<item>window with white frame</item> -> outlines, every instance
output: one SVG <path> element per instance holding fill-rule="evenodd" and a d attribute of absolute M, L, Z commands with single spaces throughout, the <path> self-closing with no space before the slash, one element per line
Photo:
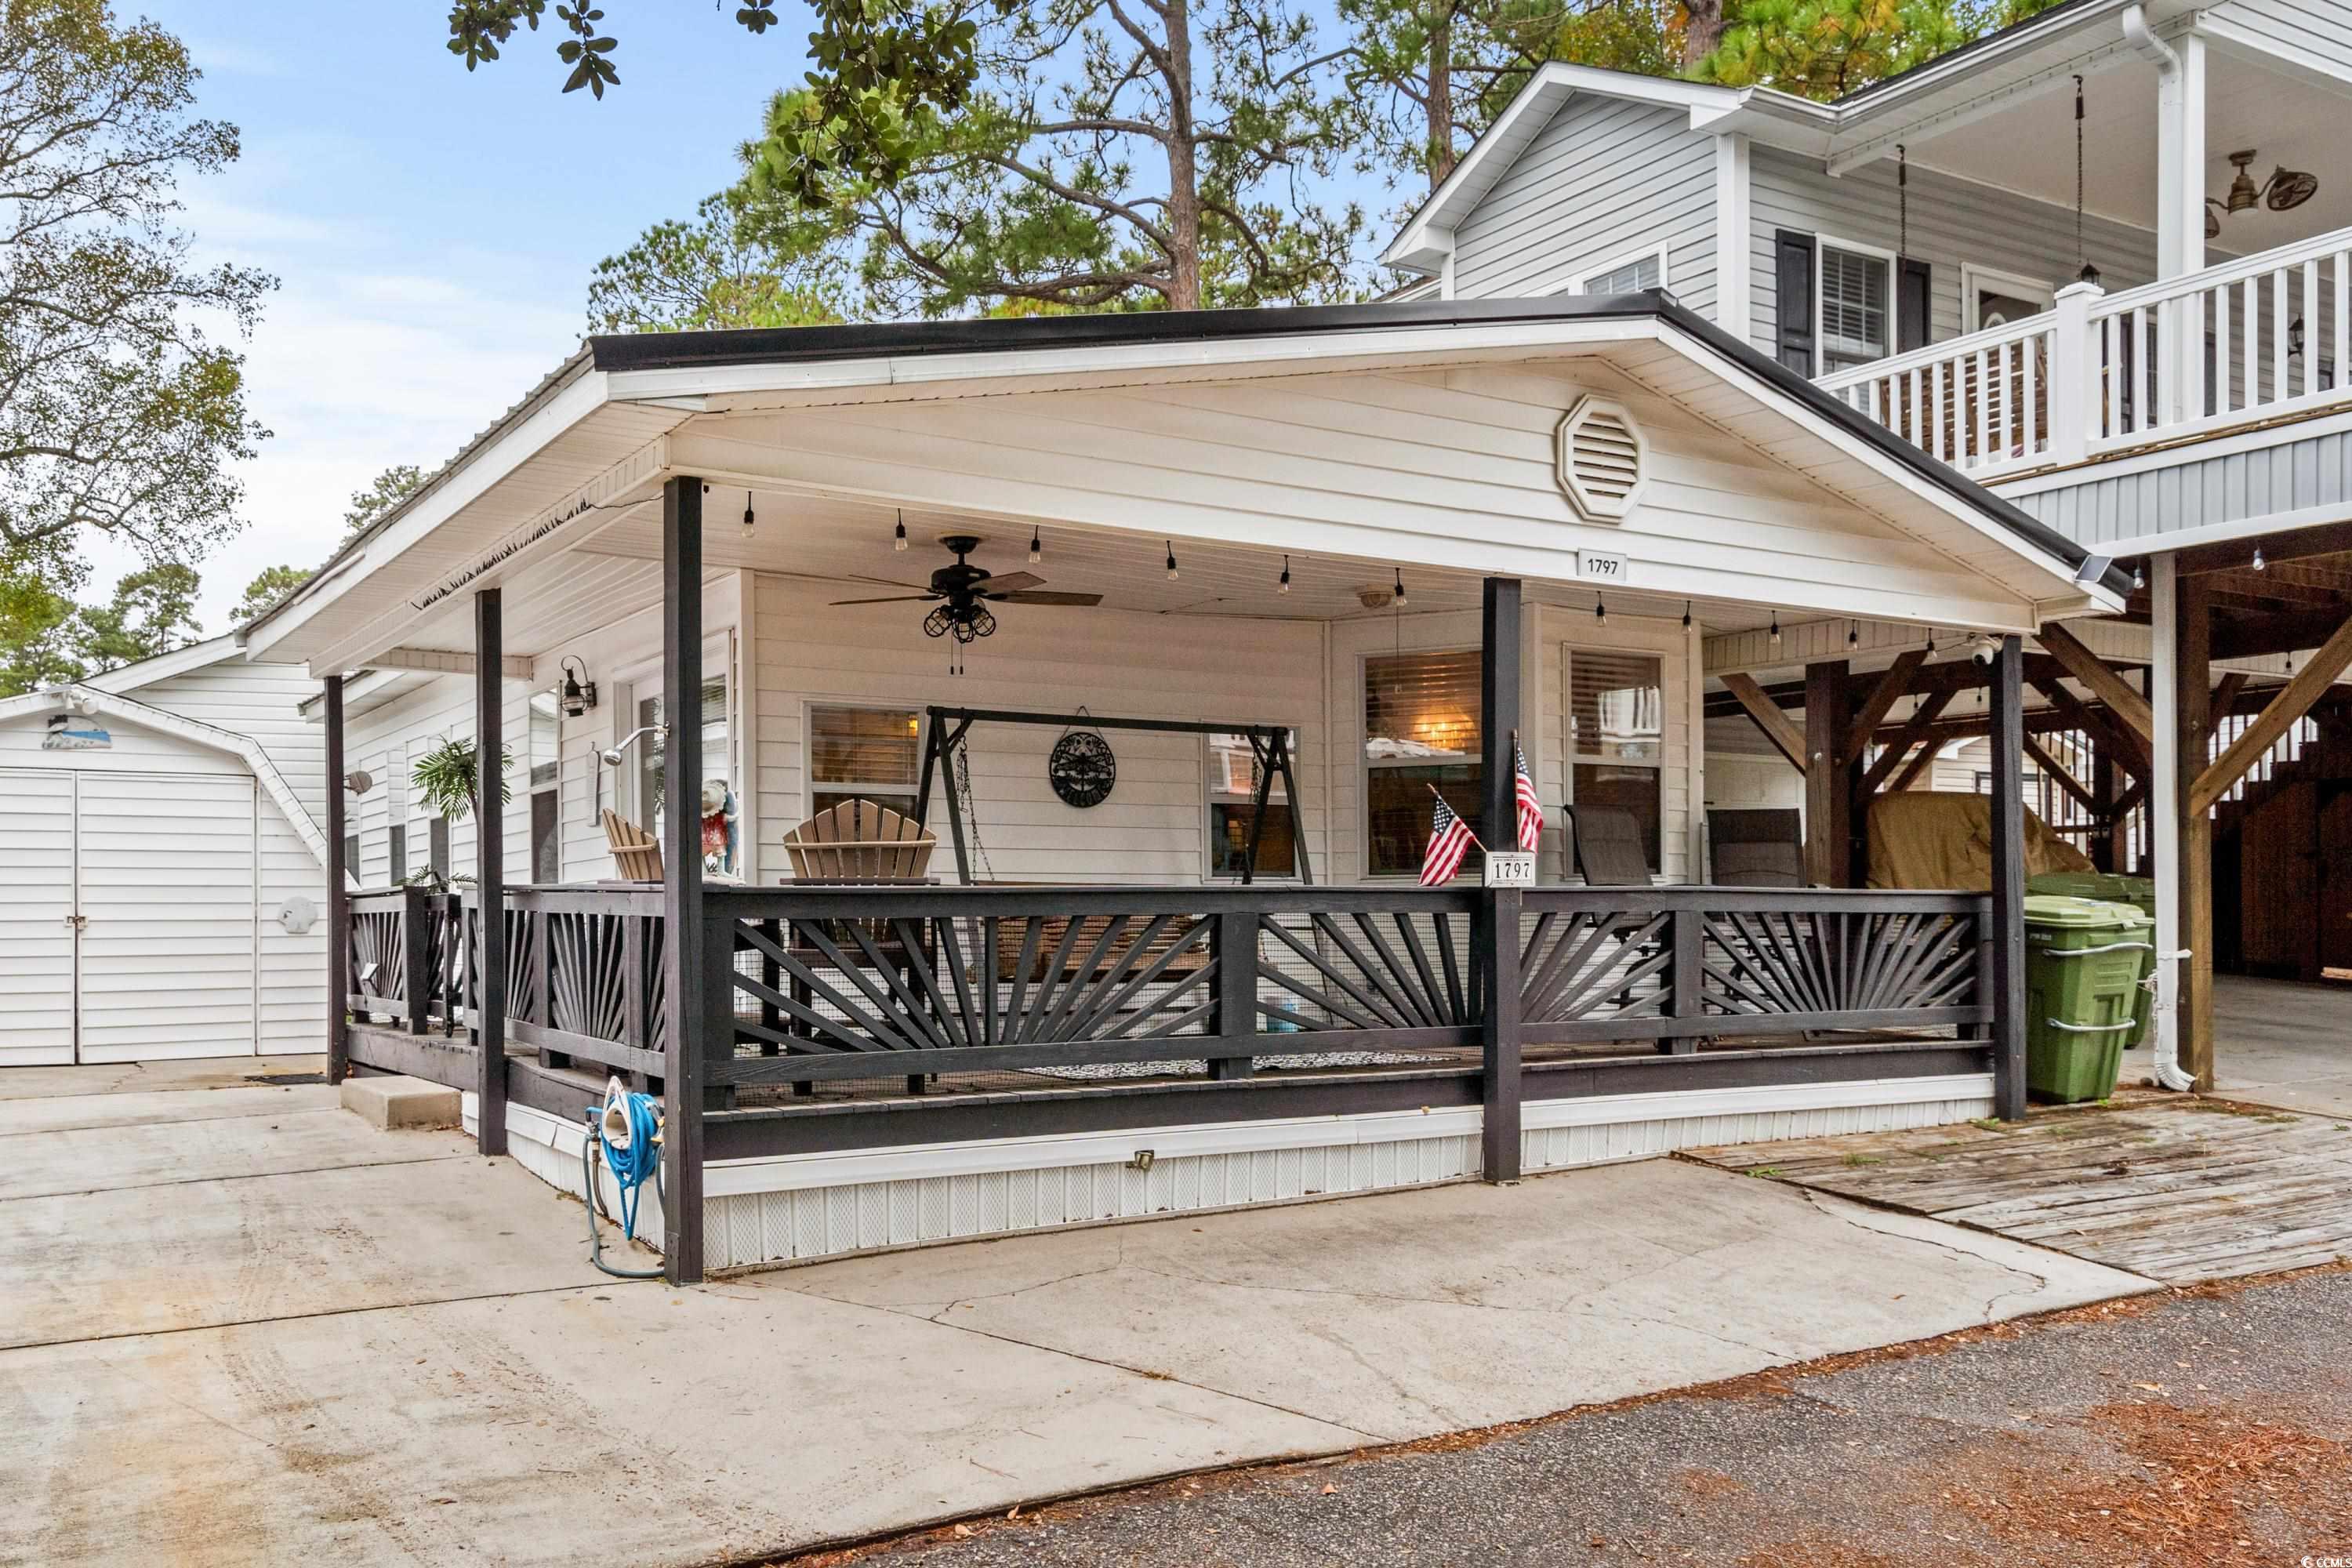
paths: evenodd
<path fill-rule="evenodd" d="M 1612 808 L 1629 812 L 1640 826 L 1647 864 L 1654 875 L 1662 870 L 1665 706 L 1660 658 L 1616 649 L 1565 649 L 1570 805 L 1579 809 Z"/>
<path fill-rule="evenodd" d="M 1820 374 L 1867 363 L 1886 356 L 1892 349 L 1894 257 L 1887 253 L 1824 238 L 1818 243 L 1818 354 Z"/>
<path fill-rule="evenodd" d="M 1576 291 L 1590 295 L 1610 295 L 1629 293 L 1666 287 L 1667 259 L 1664 247 L 1659 249 L 1616 260 L 1579 279 Z"/>
<path fill-rule="evenodd" d="M 808 711 L 812 812 L 821 812 L 853 799 L 865 799 L 910 816 L 914 814 L 919 778 L 920 713 L 911 709 L 812 704 Z"/>
<path fill-rule="evenodd" d="M 1479 715 L 1482 655 L 1472 650 L 1372 655 L 1364 659 L 1365 870 L 1370 876 L 1416 875 L 1431 836 L 1436 791 L 1454 812 L 1475 825 L 1483 809 L 1483 762 Z M 1475 847 L 1464 863 L 1463 875 L 1478 876 L 1482 858 Z"/>
<path fill-rule="evenodd" d="M 1213 733 L 1206 737 L 1209 876 L 1238 879 L 1250 862 L 1249 847 L 1255 813 L 1256 790 L 1265 773 L 1260 758 L 1268 742 L 1262 738 L 1255 752 L 1248 734 Z M 1267 798 L 1255 868 L 1256 878 L 1291 878 L 1297 875 L 1297 849 L 1284 778 L 1277 772 L 1267 782 Z M 1296 768 L 1296 734 L 1286 735 L 1286 744 Z"/>

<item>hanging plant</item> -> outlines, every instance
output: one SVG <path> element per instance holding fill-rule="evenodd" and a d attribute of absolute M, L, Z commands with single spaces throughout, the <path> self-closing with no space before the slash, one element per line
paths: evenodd
<path fill-rule="evenodd" d="M 476 805 L 478 761 L 476 742 L 470 737 L 446 737 L 441 743 L 414 763 L 410 783 L 422 802 L 448 822 L 462 821 Z M 501 806 L 511 802 L 511 788 L 507 775 L 513 763 L 511 750 L 501 745 L 499 787 Z"/>

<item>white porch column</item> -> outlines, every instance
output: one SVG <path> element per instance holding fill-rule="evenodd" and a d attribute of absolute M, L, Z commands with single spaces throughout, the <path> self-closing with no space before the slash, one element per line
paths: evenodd
<path fill-rule="evenodd" d="M 2200 269 L 2205 263 L 2206 57 L 2204 40 L 2192 30 L 2170 46 L 2149 32 L 2144 12 L 2136 5 L 2125 12 L 2125 38 L 2158 69 L 2158 280 L 2172 279 Z M 2158 419 L 2176 423 L 2202 411 L 2202 301 L 2180 300 L 2168 305 L 2159 321 Z"/>

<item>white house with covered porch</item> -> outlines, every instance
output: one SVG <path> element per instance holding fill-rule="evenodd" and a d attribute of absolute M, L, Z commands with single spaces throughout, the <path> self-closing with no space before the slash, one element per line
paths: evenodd
<path fill-rule="evenodd" d="M 329 775 L 454 734 L 502 733 L 511 803 L 446 839 L 470 888 L 360 894 L 336 910 L 329 1027 L 336 1069 L 410 1071 L 464 1085 L 483 1150 L 574 1173 L 580 1114 L 609 1070 L 659 1087 L 667 1104 L 665 1248 L 672 1276 L 994 1231 L 1541 1169 L 1726 1140 L 1951 1121 L 2021 1109 L 2021 837 L 2004 826 L 1992 888 L 1899 892 L 1707 884 L 1704 662 L 1709 640 L 1833 617 L 1982 637 L 1995 672 L 1997 774 L 2019 777 L 2021 638 L 2055 616 L 2120 608 L 2129 579 L 1681 306 L 1643 295 L 595 338 L 247 635 L 250 653 L 321 676 Z M 919 817 L 942 846 L 917 878 L 794 879 L 793 829 L 853 799 Z M 1511 844 L 1515 739 L 1548 816 L 1532 886 L 1419 885 L 1437 791 L 1498 849 Z M 333 797 L 328 842 L 375 886 L 400 807 L 366 821 Z M 614 847 L 638 824 L 660 848 L 661 881 L 625 880 Z M 1577 811 L 1640 864 L 1618 876 L 1570 827 Z M 1851 737 L 1818 720 L 1807 740 L 1844 755 Z"/>

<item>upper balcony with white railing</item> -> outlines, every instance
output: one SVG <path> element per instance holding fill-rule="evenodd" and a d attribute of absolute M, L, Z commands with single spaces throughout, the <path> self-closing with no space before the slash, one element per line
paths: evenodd
<path fill-rule="evenodd" d="M 1948 464 L 1980 479 L 2076 463 L 2154 445 L 2181 442 L 2352 401 L 2342 389 L 2343 368 L 2352 363 L 2352 229 L 2345 229 L 2177 278 L 2112 294 L 2084 283 L 2059 291 L 2053 310 L 1818 378 L 1821 387 Z"/>

